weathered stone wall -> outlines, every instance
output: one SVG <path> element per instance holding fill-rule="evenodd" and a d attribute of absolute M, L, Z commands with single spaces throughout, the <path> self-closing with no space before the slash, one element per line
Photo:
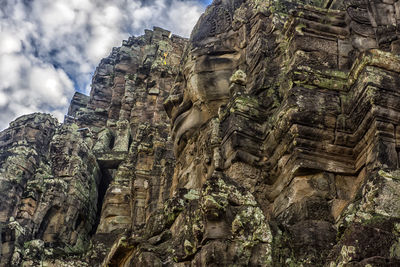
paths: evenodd
<path fill-rule="evenodd" d="M 60 125 L 48 115 L 27 115 L 10 124 L 10 128 L 0 133 L 0 187 L 5 188 L 0 195 L 1 265 L 51 266 L 300 266 L 400 266 L 399 149 L 400 115 L 398 25 L 400 5 L 398 1 L 289 1 L 219 0 L 208 7 L 193 30 L 189 41 L 160 28 L 145 32 L 144 36 L 130 38 L 101 62 L 94 75 L 90 97 L 77 93 L 73 98 L 64 124 Z"/>
<path fill-rule="evenodd" d="M 232 1 L 214 1 L 200 19 L 194 30 L 175 85 L 164 105 L 172 123 L 171 134 L 173 139 L 176 162 L 172 187 L 177 192 L 184 188 L 198 192 L 198 198 L 191 199 L 178 215 L 163 215 L 175 218 L 171 226 L 163 224 L 161 233 L 139 232 L 130 239 L 116 243 L 108 261 L 121 266 L 131 266 L 167 264 L 182 266 L 230 265 L 261 266 L 307 265 L 311 266 L 357 264 L 400 264 L 396 252 L 398 236 L 396 226 L 399 219 L 395 209 L 388 210 L 391 203 L 398 202 L 397 194 L 385 197 L 381 190 L 395 192 L 398 185 L 396 175 L 399 162 L 396 141 L 398 118 L 394 104 L 397 100 L 398 59 L 396 55 L 397 25 L 397 2 L 319 1 L 312 2 L 268 1 Z M 238 184 L 250 201 L 254 196 L 254 209 L 263 211 L 262 217 L 249 207 L 229 199 Z M 257 239 L 247 221 L 255 225 L 260 217 L 269 224 L 265 239 Z M 183 219 L 197 215 L 187 215 L 192 206 L 200 206 L 200 221 L 188 221 Z M 177 229 L 198 229 L 183 236 L 173 231 Z M 165 251 L 168 242 L 172 242 L 173 251 Z M 227 191 L 219 190 L 222 183 L 229 185 Z M 236 233 L 238 223 L 246 229 Z M 123 248 L 129 245 L 133 247 L 126 252 Z M 187 197 L 182 196 L 182 203 L 188 202 Z M 167 203 L 163 211 L 170 209 Z"/>
<path fill-rule="evenodd" d="M 19 118 L 1 133 L 1 185 L 2 191 L 1 200 L 1 266 L 37 266 L 44 264 L 59 266 L 70 264 L 74 266 L 97 265 L 101 262 L 116 236 L 128 230 L 142 228 L 149 215 L 171 196 L 170 188 L 174 163 L 172 144 L 168 137 L 169 126 L 163 103 L 174 81 L 182 53 L 187 40 L 155 27 L 153 31 L 147 30 L 144 36 L 131 38 L 123 43 L 122 47 L 114 48 L 110 56 L 102 61 L 94 74 L 90 98 L 77 92 L 71 102 L 64 124 L 58 125 L 57 121 L 48 115 L 34 114 Z M 86 257 L 79 256 L 89 250 Z"/>
<path fill-rule="evenodd" d="M 93 229 L 96 218 L 99 177 L 100 169 L 88 143 L 76 125 L 65 125 L 59 126 L 56 120 L 49 115 L 41 114 L 33 114 L 24 116 L 11 123 L 9 128 L 1 133 L 1 164 L 0 173 L 2 194 L 1 195 L 1 266 L 30 266 L 39 265 L 44 255 L 57 255 L 61 250 L 71 254 L 82 253 L 88 249 L 90 233 Z"/>
<path fill-rule="evenodd" d="M 103 173 L 107 176 L 109 181 L 105 182 L 108 186 L 105 193 L 100 223 L 96 233 L 109 233 L 115 230 L 122 230 L 142 227 L 147 217 L 159 204 L 170 196 L 167 185 L 170 181 L 173 160 L 171 152 L 172 147 L 168 137 L 169 126 L 166 115 L 163 111 L 163 102 L 168 94 L 178 70 L 180 59 L 186 40 L 172 34 L 168 31 L 156 27 L 153 31 L 147 31 L 144 36 L 137 38 L 132 38 L 124 42 L 122 47 L 114 49 L 109 58 L 102 60 L 94 75 L 91 95 L 86 107 L 80 109 L 73 115 L 75 120 L 82 127 L 90 127 L 95 140 L 94 150 Z M 93 127 L 92 120 L 99 122 L 104 121 L 101 126 Z"/>

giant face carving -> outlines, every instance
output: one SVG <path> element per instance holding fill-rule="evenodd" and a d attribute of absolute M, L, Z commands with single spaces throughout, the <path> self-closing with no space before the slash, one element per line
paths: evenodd
<path fill-rule="evenodd" d="M 171 119 L 172 125 L 172 137 L 174 140 L 174 150 L 176 155 L 180 153 L 185 146 L 189 138 L 202 126 L 213 117 L 217 115 L 219 107 L 227 102 L 229 98 L 229 80 L 233 72 L 238 69 L 242 61 L 243 55 L 242 50 L 239 46 L 239 42 L 238 33 L 232 30 L 231 22 L 235 5 L 239 5 L 241 1 L 225 0 L 227 1 L 220 1 L 220 4 L 205 13 L 194 30 L 196 34 L 191 37 L 191 43 L 189 47 L 185 58 L 185 62 L 177 79 L 170 96 L 165 103 L 166 110 Z M 196 27 L 204 30 L 202 31 L 196 31 Z M 218 34 L 218 39 L 214 37 Z"/>
<path fill-rule="evenodd" d="M 189 58 L 183 69 L 183 80 L 180 84 L 183 95 L 179 96 L 182 100 L 178 106 L 175 106 L 172 114 L 172 134 L 176 151 L 181 150 L 188 138 L 200 127 L 212 117 L 216 115 L 220 106 L 227 102 L 229 95 L 229 79 L 237 66 L 240 58 L 240 52 L 233 50 L 229 50 L 224 47 L 213 47 L 214 51 L 191 51 Z"/>

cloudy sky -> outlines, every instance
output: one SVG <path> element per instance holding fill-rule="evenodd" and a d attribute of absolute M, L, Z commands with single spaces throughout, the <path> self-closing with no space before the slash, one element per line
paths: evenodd
<path fill-rule="evenodd" d="M 160 26 L 169 30 L 176 34 L 187 37 L 199 17 L 211 0 L 0 0 L 0 130 L 7 128 L 10 121 L 21 115 L 38 111 L 51 113 L 61 121 L 66 111 L 74 91 L 78 91 L 89 94 L 91 77 L 100 59 L 106 57 L 114 46 L 120 46 L 122 41 L 132 35 L 142 35 L 145 28 L 152 29 L 153 26 Z"/>

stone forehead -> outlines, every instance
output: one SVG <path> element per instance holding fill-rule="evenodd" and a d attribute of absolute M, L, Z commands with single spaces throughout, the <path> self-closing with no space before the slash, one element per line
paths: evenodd
<path fill-rule="evenodd" d="M 195 44 L 205 39 L 227 31 L 231 26 L 233 20 L 233 16 L 235 11 L 241 4 L 245 2 L 244 0 L 221 0 L 213 2 L 215 3 L 207 8 L 206 12 L 203 14 L 196 25 L 191 37 L 191 41 Z"/>

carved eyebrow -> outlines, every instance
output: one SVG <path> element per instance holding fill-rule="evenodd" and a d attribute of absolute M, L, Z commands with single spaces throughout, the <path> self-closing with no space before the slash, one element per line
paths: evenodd
<path fill-rule="evenodd" d="M 228 54 L 232 54 L 238 52 L 234 50 L 220 50 L 218 51 L 211 51 L 205 55 L 212 56 L 218 56 Z"/>

